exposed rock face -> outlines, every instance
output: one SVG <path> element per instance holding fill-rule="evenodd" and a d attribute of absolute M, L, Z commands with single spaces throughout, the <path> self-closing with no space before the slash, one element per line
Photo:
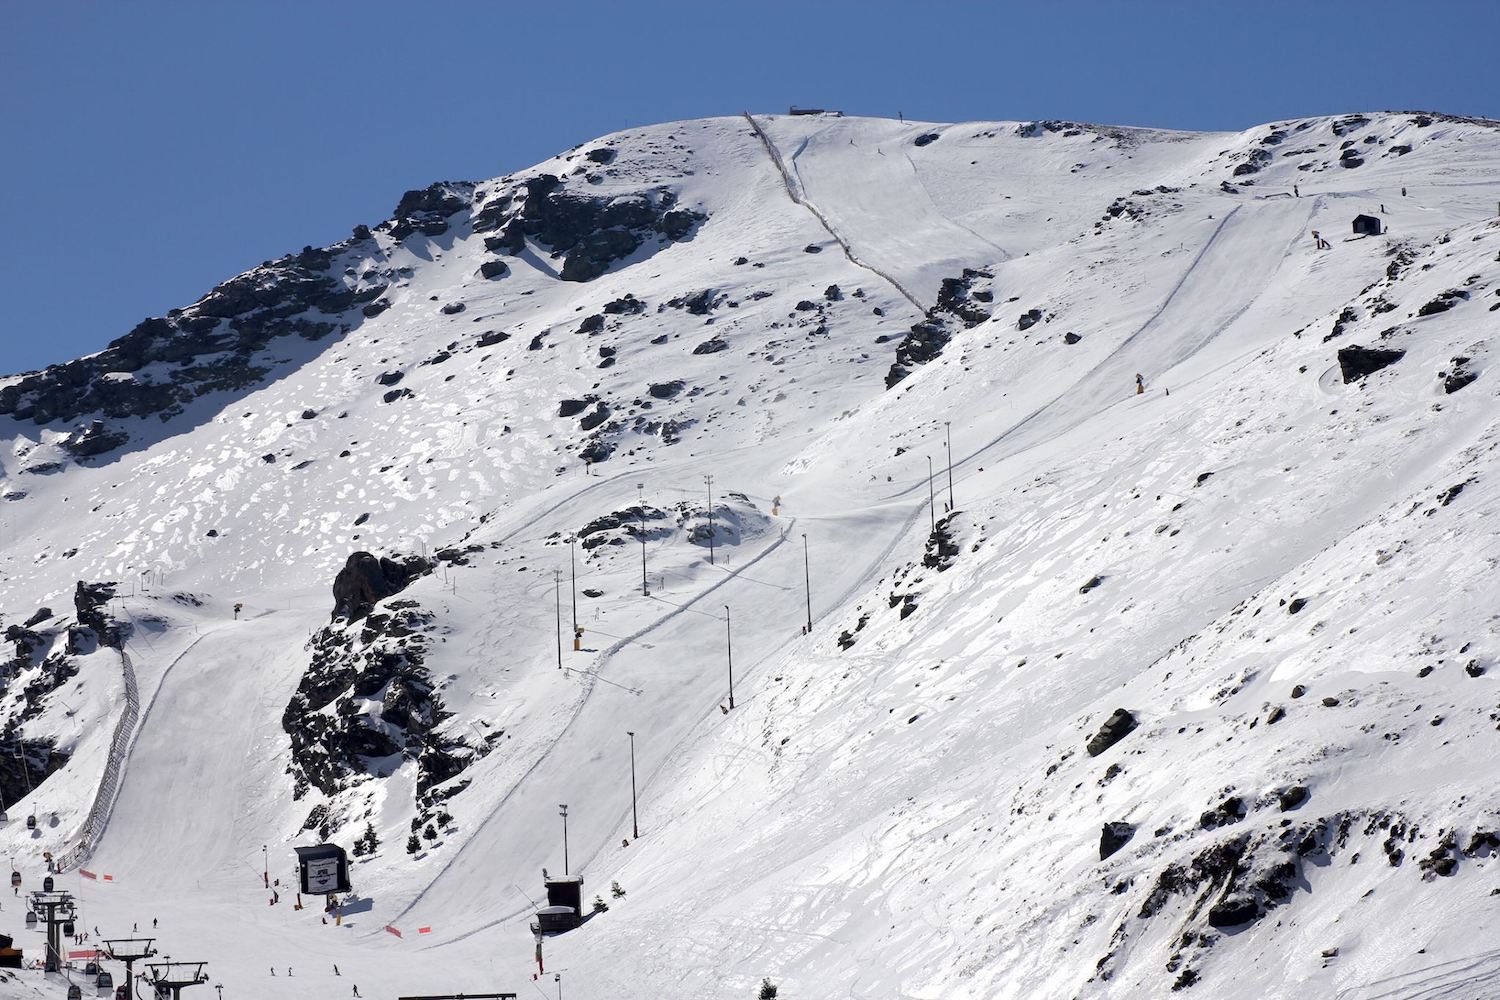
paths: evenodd
<path fill-rule="evenodd" d="M 992 284 L 993 276 L 989 271 L 965 268 L 960 277 L 944 279 L 936 303 L 919 323 L 914 324 L 898 346 L 895 359 L 886 377 L 886 388 L 891 388 L 907 377 L 915 366 L 927 363 L 940 354 L 955 332 L 975 326 L 989 318 L 990 312 L 985 304 L 993 300 Z"/>
<path fill-rule="evenodd" d="M 120 624 L 103 610 L 116 594 L 117 584 L 110 582 L 89 584 L 79 580 L 75 588 L 74 600 L 76 616 L 79 623 L 93 630 L 101 644 L 117 649 L 121 648 L 125 637 L 125 631 Z"/>
<path fill-rule="evenodd" d="M 1115 745 L 1138 726 L 1138 722 L 1133 714 L 1127 710 L 1122 708 L 1116 710 L 1101 727 L 1099 731 L 1086 743 L 1086 752 L 1093 757 L 1097 757 Z"/>
<path fill-rule="evenodd" d="M 323 249 L 310 248 L 264 264 L 219 285 L 192 306 L 171 310 L 166 317 L 146 319 L 98 354 L 53 366 L 0 388 L 0 412 L 39 424 L 74 420 L 92 413 L 115 419 L 153 415 L 166 419 L 181 412 L 188 402 L 209 392 L 244 390 L 259 383 L 270 369 L 260 352 L 275 339 L 294 336 L 316 341 L 362 322 L 359 307 L 378 298 L 388 285 L 384 278 L 352 278 L 333 267 L 335 259 L 377 252 L 368 235 Z M 105 425 L 91 425 L 71 436 L 66 447 L 78 456 L 98 455 L 126 443 L 124 434 Z"/>
<path fill-rule="evenodd" d="M 431 570 L 433 565 L 431 561 L 419 556 L 406 556 L 399 559 L 377 557 L 370 553 L 361 551 L 351 554 L 332 584 L 335 607 L 331 617 L 336 620 L 341 618 L 352 622 L 368 615 L 376 603 L 401 591 L 413 580 Z"/>
<path fill-rule="evenodd" d="M 676 196 L 666 188 L 608 198 L 572 192 L 560 177 L 545 173 L 525 180 L 514 192 L 498 196 L 474 214 L 475 233 L 496 232 L 484 242 L 491 252 L 520 253 L 528 236 L 551 248 L 555 257 L 564 257 L 560 275 L 563 280 L 586 282 L 604 274 L 611 264 L 654 242 L 674 242 L 689 238 L 697 224 L 708 218 L 701 213 L 676 207 Z"/>
<path fill-rule="evenodd" d="M 434 787 L 457 775 L 482 753 L 463 741 L 435 733 L 447 718 L 436 685 L 423 664 L 434 617 L 412 601 L 397 600 L 360 621 L 336 621 L 312 637 L 313 658 L 282 718 L 282 725 L 291 742 L 292 758 L 287 770 L 294 778 L 294 798 L 302 799 L 313 788 L 332 798 L 373 779 L 388 777 L 409 759 L 417 763 L 415 795 L 421 823 L 447 796 Z M 318 806 L 304 829 L 334 825 L 342 819 L 336 807 Z"/>
<path fill-rule="evenodd" d="M 1339 349 L 1337 356 L 1343 383 L 1348 384 L 1398 362 L 1404 357 L 1405 351 L 1397 349 L 1367 348 L 1355 345 Z"/>

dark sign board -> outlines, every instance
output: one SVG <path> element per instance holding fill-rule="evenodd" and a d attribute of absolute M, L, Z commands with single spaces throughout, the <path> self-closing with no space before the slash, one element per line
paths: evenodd
<path fill-rule="evenodd" d="M 299 868 L 301 892 L 305 894 L 326 894 L 346 892 L 350 890 L 347 856 L 343 848 L 332 844 L 323 844 L 311 847 L 295 847 Z"/>

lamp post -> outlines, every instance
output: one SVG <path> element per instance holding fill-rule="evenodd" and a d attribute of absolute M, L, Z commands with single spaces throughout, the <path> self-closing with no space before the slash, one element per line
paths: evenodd
<path fill-rule="evenodd" d="M 934 535 L 936 530 L 935 505 L 935 498 L 933 484 L 934 475 L 932 459 L 930 455 L 926 456 L 929 467 L 929 505 L 931 520 L 931 528 Z"/>
<path fill-rule="evenodd" d="M 564 851 L 565 855 L 564 872 L 565 876 L 569 874 L 569 864 L 568 843 L 567 828 L 568 804 L 560 804 L 560 814 L 562 818 L 563 828 Z"/>
<path fill-rule="evenodd" d="M 804 542 L 804 561 L 807 609 L 806 633 L 810 634 L 812 630 L 812 616 L 810 594 L 810 559 L 808 549 L 808 542 L 806 533 L 802 533 L 802 538 Z"/>
<path fill-rule="evenodd" d="M 631 782 L 632 796 L 633 839 L 639 839 L 637 803 L 636 776 L 634 742 L 635 731 L 626 731 L 630 741 Z"/>
<path fill-rule="evenodd" d="M 729 605 L 725 605 L 726 617 L 726 657 L 728 669 L 729 691 L 729 709 L 734 709 L 735 705 L 733 683 L 732 651 L 731 611 Z"/>
<path fill-rule="evenodd" d="M 570 573 L 572 597 L 572 621 L 574 641 L 574 650 L 578 651 L 581 647 L 581 642 L 577 614 L 576 560 L 576 544 L 577 538 L 576 534 L 570 534 L 568 540 L 570 547 Z"/>
<path fill-rule="evenodd" d="M 647 579 L 647 567 L 646 536 L 644 512 L 643 484 L 638 484 L 638 508 L 640 524 L 640 532 L 642 563 L 642 590 L 643 596 L 649 596 L 649 589 Z"/>
<path fill-rule="evenodd" d="M 714 565 L 714 517 L 712 483 L 712 474 L 706 475 L 708 498 L 709 540 L 710 556 L 710 564 Z"/>
<path fill-rule="evenodd" d="M 556 611 L 557 662 L 559 670 L 563 669 L 562 654 L 563 649 L 561 627 L 560 580 L 561 570 L 554 568 L 554 580 Z"/>
<path fill-rule="evenodd" d="M 952 464 L 951 431 L 951 422 L 945 421 L 945 425 L 947 452 L 948 471 L 949 503 L 948 507 L 950 512 L 955 508 L 955 503 L 953 489 Z"/>
<path fill-rule="evenodd" d="M 268 846 L 263 844 L 263 877 L 266 889 L 269 889 L 270 885 L 269 878 L 268 851 Z"/>

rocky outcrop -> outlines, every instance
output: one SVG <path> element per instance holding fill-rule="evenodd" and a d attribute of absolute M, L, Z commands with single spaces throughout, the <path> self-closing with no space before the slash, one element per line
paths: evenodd
<path fill-rule="evenodd" d="M 1139 725 L 1133 713 L 1123 708 L 1114 711 L 1095 735 L 1086 744 L 1086 751 L 1092 757 L 1099 756 L 1123 739 Z"/>
<path fill-rule="evenodd" d="M 411 555 L 398 558 L 378 557 L 363 551 L 351 554 L 333 582 L 334 609 L 331 617 L 335 620 L 342 619 L 352 622 L 367 616 L 377 603 L 402 591 L 415 579 L 433 569 L 433 562 L 423 557 Z"/>
<path fill-rule="evenodd" d="M 1405 352 L 1399 349 L 1367 348 L 1355 345 L 1339 349 L 1337 356 L 1343 383 L 1348 384 L 1398 362 L 1404 357 Z"/>
<path fill-rule="evenodd" d="M 117 649 L 122 648 L 128 630 L 104 610 L 116 594 L 118 585 L 112 582 L 89 583 L 78 581 L 75 588 L 74 599 L 76 617 L 80 624 L 92 630 L 99 643 Z"/>
<path fill-rule="evenodd" d="M 603 274 L 614 263 L 644 249 L 688 239 L 707 215 L 677 207 L 675 193 L 663 188 L 612 197 L 602 197 L 570 190 L 566 181 L 552 174 L 541 174 L 524 180 L 514 191 L 498 194 L 474 215 L 474 232 L 496 234 L 485 239 L 485 247 L 492 252 L 520 253 L 528 237 L 550 248 L 554 257 L 564 258 L 559 277 L 566 281 L 587 282 Z"/>
<path fill-rule="evenodd" d="M 936 304 L 910 330 L 897 347 L 895 359 L 884 381 L 888 389 L 905 379 L 914 367 L 927 363 L 938 356 L 955 333 L 975 326 L 989 318 L 991 314 L 987 304 L 993 300 L 991 272 L 966 267 L 958 278 L 943 279 Z"/>

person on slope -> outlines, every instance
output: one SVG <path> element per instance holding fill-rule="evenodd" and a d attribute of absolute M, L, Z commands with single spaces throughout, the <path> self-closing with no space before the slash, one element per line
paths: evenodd
<path fill-rule="evenodd" d="M 1138 372 L 1135 377 L 1136 389 L 1136 394 L 1139 395 L 1144 394 L 1144 387 L 1143 376 Z"/>

